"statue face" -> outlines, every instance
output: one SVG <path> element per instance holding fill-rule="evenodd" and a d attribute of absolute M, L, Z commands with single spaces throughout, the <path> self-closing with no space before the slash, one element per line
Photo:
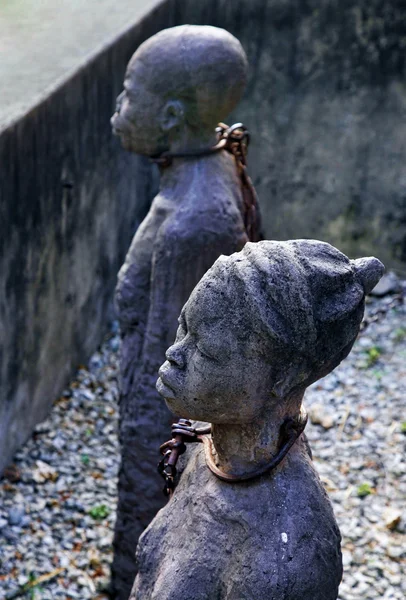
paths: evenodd
<path fill-rule="evenodd" d="M 111 120 L 114 135 L 119 136 L 125 150 L 149 156 L 158 154 L 167 149 L 164 135 L 159 125 L 159 116 L 163 103 L 161 98 L 147 89 L 137 65 L 137 61 L 131 61 L 126 74 L 123 92 L 118 96 L 116 110 Z"/>
<path fill-rule="evenodd" d="M 248 346 L 251 342 L 247 338 L 246 343 L 241 342 L 232 323 L 232 313 L 227 299 L 212 287 L 206 288 L 200 283 L 195 289 L 180 316 L 180 323 L 175 344 L 169 348 L 166 355 L 168 360 L 161 367 L 157 384 L 157 390 L 165 399 L 170 410 L 180 417 L 217 423 L 244 423 L 253 421 L 271 401 L 270 396 L 269 367 L 261 357 L 256 355 Z"/>

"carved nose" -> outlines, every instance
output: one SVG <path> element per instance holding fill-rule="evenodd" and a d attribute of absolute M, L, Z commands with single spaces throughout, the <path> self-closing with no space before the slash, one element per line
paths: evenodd
<path fill-rule="evenodd" d="M 182 369 L 185 365 L 185 360 L 184 353 L 181 348 L 181 344 L 175 344 L 169 348 L 166 352 L 166 359 L 172 364 Z"/>

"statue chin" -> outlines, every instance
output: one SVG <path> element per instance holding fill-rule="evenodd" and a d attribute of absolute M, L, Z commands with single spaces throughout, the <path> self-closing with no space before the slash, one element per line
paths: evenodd
<path fill-rule="evenodd" d="M 131 136 L 127 133 L 121 129 L 115 126 L 114 120 L 114 116 L 111 121 L 112 127 L 112 132 L 114 136 L 119 137 L 122 146 L 124 150 L 131 152 L 136 152 L 139 150 L 135 150 L 132 146 Z"/>
<path fill-rule="evenodd" d="M 158 392 L 165 400 L 169 407 L 170 407 L 170 403 L 175 400 L 175 395 L 173 390 L 167 385 L 162 381 L 161 377 L 159 377 L 156 383 L 156 388 Z"/>
<path fill-rule="evenodd" d="M 124 150 L 125 150 L 129 152 L 138 152 L 132 148 L 131 140 L 125 135 L 121 133 L 118 134 L 121 144 Z"/>

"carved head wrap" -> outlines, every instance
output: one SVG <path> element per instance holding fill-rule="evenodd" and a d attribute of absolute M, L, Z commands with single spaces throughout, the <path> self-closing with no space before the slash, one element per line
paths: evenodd
<path fill-rule="evenodd" d="M 357 336 L 364 311 L 364 299 L 381 277 L 384 270 L 382 263 L 376 258 L 349 259 L 337 249 L 326 243 L 313 240 L 295 240 L 285 242 L 265 241 L 254 244 L 249 242 L 242 251 L 229 257 L 221 257 L 212 268 L 221 272 L 221 279 L 227 281 L 227 295 L 234 306 L 237 296 L 239 309 L 235 322 L 241 333 L 248 330 L 255 334 L 257 350 L 261 353 L 269 356 L 269 362 L 275 364 L 275 352 L 281 357 L 280 364 L 285 363 L 285 372 L 280 376 L 284 383 L 283 388 L 301 385 L 305 387 L 334 369 L 349 352 Z"/>

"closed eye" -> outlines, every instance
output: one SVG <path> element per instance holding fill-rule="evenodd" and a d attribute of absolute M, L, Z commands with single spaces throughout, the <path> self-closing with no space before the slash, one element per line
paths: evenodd
<path fill-rule="evenodd" d="M 178 318 L 178 327 L 176 335 L 176 342 L 178 342 L 182 340 L 186 337 L 188 333 L 186 323 L 182 315 Z"/>
<path fill-rule="evenodd" d="M 186 320 L 183 312 L 182 312 L 179 317 L 178 320 L 179 328 L 181 328 L 182 332 L 184 332 L 186 334 L 188 330 Z"/>
<path fill-rule="evenodd" d="M 210 360 L 217 361 L 219 360 L 207 352 L 203 349 L 202 350 L 201 346 L 197 345 L 197 348 L 200 353 L 201 354 L 205 357 L 209 359 Z"/>

